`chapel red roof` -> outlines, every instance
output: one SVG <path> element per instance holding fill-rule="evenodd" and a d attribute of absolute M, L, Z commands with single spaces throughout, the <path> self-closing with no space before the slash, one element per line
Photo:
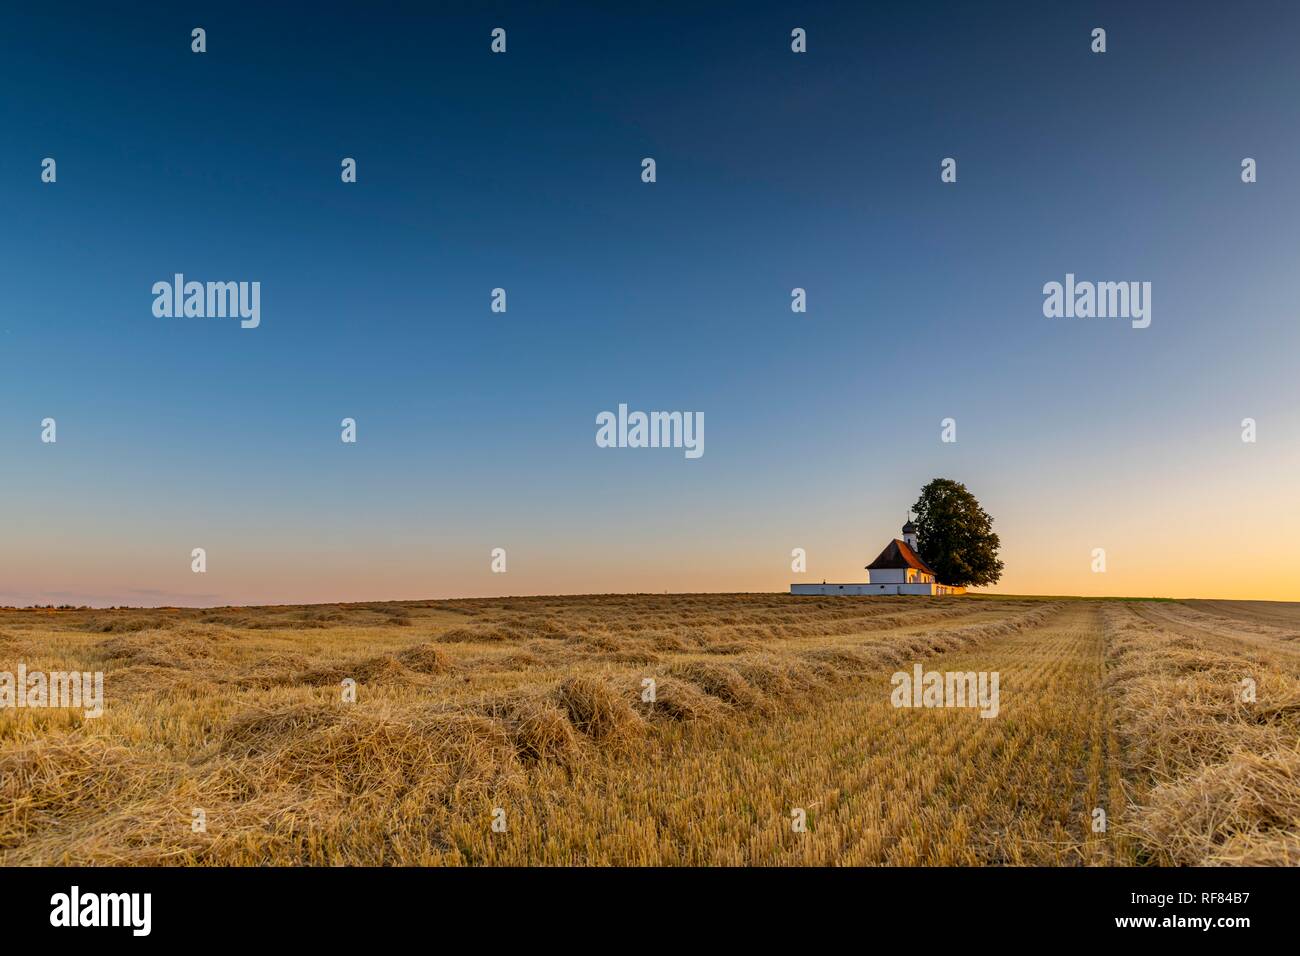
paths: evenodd
<path fill-rule="evenodd" d="M 866 570 L 885 569 L 901 569 L 912 568 L 935 576 L 935 573 L 906 542 L 900 539 L 894 539 L 882 551 L 873 562 L 866 566 Z"/>

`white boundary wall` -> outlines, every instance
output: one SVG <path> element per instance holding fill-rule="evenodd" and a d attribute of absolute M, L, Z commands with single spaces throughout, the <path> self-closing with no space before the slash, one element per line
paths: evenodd
<path fill-rule="evenodd" d="M 965 589 L 930 583 L 901 584 L 897 583 L 879 584 L 827 584 L 790 584 L 790 594 L 795 595 L 850 596 L 859 595 L 952 595 L 965 593 Z"/>

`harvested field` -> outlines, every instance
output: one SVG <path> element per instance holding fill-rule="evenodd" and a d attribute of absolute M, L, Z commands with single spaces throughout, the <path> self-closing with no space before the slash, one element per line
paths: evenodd
<path fill-rule="evenodd" d="M 783 595 L 606 595 L 209 610 L 0 611 L 0 672 L 103 671 L 103 715 L 92 719 L 76 708 L 0 709 L 0 864 L 82 864 L 1145 865 L 1300 864 L 1300 617 L 1283 604 L 962 598 L 802 598 Z M 998 675 L 996 706 L 897 707 L 894 675 L 916 667 L 941 673 Z"/>

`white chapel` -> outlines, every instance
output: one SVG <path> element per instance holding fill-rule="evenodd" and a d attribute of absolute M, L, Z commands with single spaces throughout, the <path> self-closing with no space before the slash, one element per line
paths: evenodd
<path fill-rule="evenodd" d="M 938 583 L 936 574 L 921 558 L 918 552 L 917 528 L 909 518 L 902 528 L 902 537 L 893 539 L 867 567 L 869 583 L 833 584 L 824 582 L 820 584 L 791 584 L 790 593 L 796 595 L 920 595 L 938 596 L 964 594 L 965 588 Z"/>

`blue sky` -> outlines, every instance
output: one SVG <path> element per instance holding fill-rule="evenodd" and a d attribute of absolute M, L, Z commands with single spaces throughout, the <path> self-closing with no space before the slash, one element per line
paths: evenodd
<path fill-rule="evenodd" d="M 830 4 L 653 5 L 544 12 L 531 4 L 326 6 L 304 15 L 233 4 L 7 12 L 0 45 L 0 212 L 0 434 L 4 479 L 0 603 L 30 603 L 55 593 L 96 603 L 236 603 L 602 590 L 785 589 L 792 546 L 809 550 L 811 575 L 856 581 L 929 477 L 964 480 L 997 518 L 1008 568 L 1003 590 L 1300 598 L 1254 572 L 1203 580 L 1203 553 L 1268 524 L 1269 563 L 1295 577 L 1296 355 L 1297 64 L 1292 41 L 1300 15 L 1291 5 L 1094 4 L 1063 11 L 1029 3 L 992 7 Z M 677 451 L 596 448 L 594 416 L 623 402 L 634 408 L 704 412 L 706 455 L 689 462 Z M 1041 285 L 1065 276 L 1153 283 L 1153 325 L 1043 318 Z M 260 280 L 263 322 L 154 317 L 150 286 L 179 272 L 194 280 Z M 1087 566 L 1090 547 L 1107 546 L 1116 571 L 1100 581 Z M 487 553 L 499 545 L 511 555 L 508 574 L 491 575 Z M 1243 416 L 1260 421 L 1257 446 L 1239 441 Z M 206 577 L 189 572 L 194 546 L 210 551 Z M 1241 157 L 1259 160 L 1259 183 L 1240 182 Z M 38 441 L 43 417 L 58 420 L 58 445 Z M 343 416 L 358 420 L 357 445 L 338 441 Z M 790 313 L 792 287 L 808 289 L 808 314 Z M 957 418 L 958 443 L 939 443 L 940 420 Z M 809 53 L 790 53 L 793 26 L 808 30 Z M 342 157 L 358 159 L 358 183 L 340 183 Z M 958 159 L 958 183 L 939 183 L 944 156 Z M 39 182 L 43 157 L 58 159 L 58 183 Z M 1088 50 L 1093 26 L 1109 31 L 1105 55 Z M 494 26 L 507 29 L 508 53 L 488 52 Z M 508 313 L 488 311 L 493 287 L 507 289 Z M 192 27 L 207 29 L 208 53 L 190 52 Z M 644 156 L 656 158 L 658 182 L 639 181 Z"/>

